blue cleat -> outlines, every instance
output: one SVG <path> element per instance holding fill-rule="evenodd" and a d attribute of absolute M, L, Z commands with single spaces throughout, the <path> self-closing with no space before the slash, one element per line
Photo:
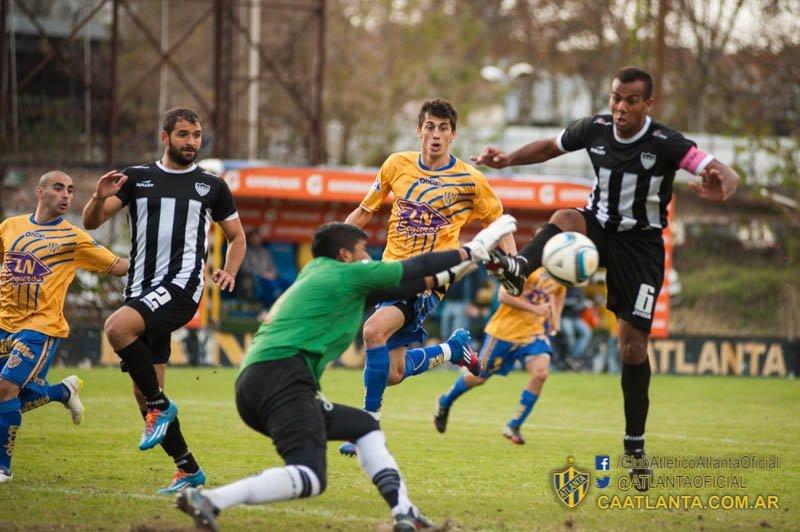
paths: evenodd
<path fill-rule="evenodd" d="M 206 477 L 202 469 L 198 469 L 198 471 L 192 474 L 188 473 L 182 469 L 178 468 L 174 476 L 170 485 L 164 488 L 158 489 L 156 493 L 163 494 L 172 494 L 177 493 L 189 487 L 196 488 L 205 484 L 206 480 Z"/>
<path fill-rule="evenodd" d="M 357 447 L 356 447 L 355 443 L 347 441 L 339 446 L 339 451 L 343 456 L 352 457 L 356 456 Z"/>
<path fill-rule="evenodd" d="M 170 406 L 166 410 L 148 409 L 145 419 L 145 429 L 142 435 L 139 446 L 139 450 L 147 450 L 154 447 L 163 441 L 170 423 L 176 419 L 178 411 L 177 407 L 174 403 L 170 403 Z"/>
<path fill-rule="evenodd" d="M 447 341 L 451 348 L 451 363 L 464 367 L 474 376 L 479 376 L 481 372 L 481 362 L 471 345 L 471 335 L 466 329 L 456 329 Z"/>

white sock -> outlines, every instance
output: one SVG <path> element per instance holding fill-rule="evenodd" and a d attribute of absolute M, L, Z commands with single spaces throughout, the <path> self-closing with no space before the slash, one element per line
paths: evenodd
<path fill-rule="evenodd" d="M 451 360 L 452 352 L 451 348 L 449 344 L 445 342 L 446 343 L 439 344 L 439 346 L 442 350 L 443 355 L 445 361 L 449 361 Z"/>
<path fill-rule="evenodd" d="M 285 467 L 268 469 L 258 474 L 215 489 L 204 490 L 203 494 L 220 510 L 239 504 L 253 505 L 288 500 L 303 496 L 308 497 L 318 495 L 320 491 L 320 483 L 318 477 L 309 467 L 291 465 Z"/>
<path fill-rule="evenodd" d="M 379 430 L 375 430 L 360 438 L 355 442 L 358 449 L 357 456 L 359 464 L 369 480 L 372 481 L 376 474 L 385 469 L 392 469 L 398 471 L 399 475 L 399 469 L 395 460 L 386 447 L 386 442 L 384 433 Z M 407 489 L 401 476 L 398 494 L 398 505 L 392 508 L 392 515 L 402 512 L 405 513 L 413 506 L 408 497 Z"/>

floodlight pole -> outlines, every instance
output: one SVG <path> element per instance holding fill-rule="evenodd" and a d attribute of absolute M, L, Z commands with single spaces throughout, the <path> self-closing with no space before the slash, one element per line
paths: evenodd
<path fill-rule="evenodd" d="M 117 87 L 117 74 L 119 15 L 119 0 L 112 0 L 111 50 L 109 69 L 110 75 L 108 102 L 109 102 L 107 119 L 108 127 L 106 154 L 106 167 L 109 169 L 113 167 L 115 162 L 115 137 L 117 122 L 116 93 Z"/>

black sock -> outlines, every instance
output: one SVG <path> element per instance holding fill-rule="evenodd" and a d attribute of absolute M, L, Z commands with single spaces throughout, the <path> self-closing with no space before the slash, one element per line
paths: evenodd
<path fill-rule="evenodd" d="M 646 360 L 640 364 L 628 364 L 623 362 L 621 381 L 624 399 L 624 407 L 626 422 L 626 433 L 624 444 L 626 452 L 644 452 L 644 437 L 645 427 L 649 406 L 648 392 L 651 374 L 650 361 Z"/>
<path fill-rule="evenodd" d="M 551 223 L 547 223 L 543 227 L 528 243 L 519 250 L 519 254 L 525 257 L 528 262 L 528 274 L 542 266 L 542 255 L 544 247 L 548 240 L 559 233 L 563 232 L 559 227 Z"/>
<path fill-rule="evenodd" d="M 190 474 L 197 473 L 200 469 L 198 464 L 192 454 L 192 453 L 187 451 L 184 455 L 174 460 L 177 467 L 182 470 Z"/>
<path fill-rule="evenodd" d="M 141 339 L 137 338 L 133 343 L 118 351 L 117 354 L 124 363 L 132 379 L 148 402 L 153 398 L 157 397 L 161 393 L 151 355 L 149 349 Z"/>
<path fill-rule="evenodd" d="M 398 470 L 387 468 L 376 473 L 372 480 L 378 489 L 380 493 L 391 509 L 398 505 L 400 484 L 401 480 Z"/>

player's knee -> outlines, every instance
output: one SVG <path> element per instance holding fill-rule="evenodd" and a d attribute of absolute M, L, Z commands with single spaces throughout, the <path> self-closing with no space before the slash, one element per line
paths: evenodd
<path fill-rule="evenodd" d="M 121 344 L 125 341 L 128 334 L 123 322 L 114 315 L 111 315 L 106 321 L 104 327 L 104 331 L 111 345 L 116 349 L 123 347 Z"/>
<path fill-rule="evenodd" d="M 576 231 L 584 233 L 586 232 L 585 221 L 581 213 L 573 209 L 559 209 L 551 216 L 550 223 L 551 223 L 557 226 L 563 231 Z"/>
<path fill-rule="evenodd" d="M 488 374 L 486 377 L 482 374 L 479 376 L 475 376 L 471 374 L 467 374 L 464 378 L 465 382 L 469 388 L 474 388 L 472 387 L 480 386 L 484 384 L 488 378 Z"/>
<path fill-rule="evenodd" d="M 319 495 L 324 492 L 327 486 L 326 471 L 322 468 L 313 464 L 303 465 L 296 464 L 287 466 L 287 469 L 295 481 L 294 486 L 295 491 L 294 494 L 296 498 L 305 498 Z"/>
<path fill-rule="evenodd" d="M 619 343 L 619 348 L 621 361 L 626 364 L 641 364 L 647 360 L 647 344 L 646 340 L 638 338 L 629 338 L 627 339 L 621 339 Z"/>
<path fill-rule="evenodd" d="M 9 400 L 13 399 L 19 395 L 20 389 L 16 384 L 4 378 L 0 377 L 0 402 Z"/>
<path fill-rule="evenodd" d="M 389 373 L 387 380 L 387 385 L 394 385 L 398 384 L 404 380 L 405 374 L 404 368 L 391 367 Z"/>
<path fill-rule="evenodd" d="M 535 381 L 542 383 L 546 381 L 549 375 L 549 372 L 547 368 L 535 368 L 532 376 Z"/>
<path fill-rule="evenodd" d="M 368 346 L 376 346 L 385 345 L 389 335 L 385 328 L 381 326 L 381 324 L 369 320 L 364 324 L 363 333 L 363 339 Z"/>

